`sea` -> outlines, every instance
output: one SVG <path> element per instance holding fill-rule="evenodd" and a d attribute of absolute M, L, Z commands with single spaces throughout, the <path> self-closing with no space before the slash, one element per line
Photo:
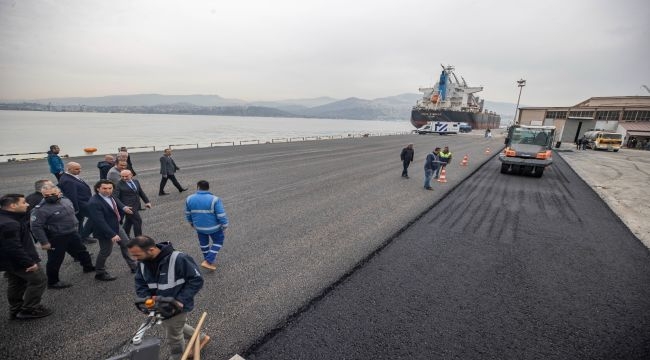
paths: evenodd
<path fill-rule="evenodd" d="M 171 145 L 174 149 L 219 146 L 234 146 L 272 142 L 314 140 L 345 137 L 374 136 L 409 133 L 413 128 L 408 120 L 362 120 L 258 117 L 114 113 L 23 111 L 0 111 L 0 122 L 2 130 L 0 134 L 0 162 L 43 157 L 51 144 L 57 144 L 61 149 L 60 155 L 78 156 L 85 155 L 84 148 L 97 148 L 96 154 L 114 153 L 121 146 L 129 147 L 129 152 L 150 151 L 159 151 Z"/>

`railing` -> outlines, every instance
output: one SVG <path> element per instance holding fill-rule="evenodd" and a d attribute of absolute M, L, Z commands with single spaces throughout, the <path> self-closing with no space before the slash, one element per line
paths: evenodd
<path fill-rule="evenodd" d="M 398 132 L 394 133 L 379 133 L 375 134 L 369 133 L 353 134 L 351 133 L 346 136 L 342 135 L 307 136 L 303 137 L 275 138 L 270 141 L 266 141 L 266 143 L 283 143 L 299 141 L 309 141 L 333 139 L 356 138 L 376 136 L 381 136 L 404 135 L 412 133 L 410 132 Z M 21 157 L 20 159 L 12 158 L 7 159 L 8 162 L 18 161 L 35 160 L 42 159 L 46 157 L 47 152 L 30 152 L 28 153 L 16 153 L 0 154 L 0 158 L 15 156 Z M 168 145 L 169 149 L 181 147 L 190 147 L 198 149 L 201 148 L 200 143 L 190 143 L 188 144 L 172 144 Z M 220 146 L 235 146 L 237 141 L 223 141 L 221 142 L 211 142 L 209 147 Z M 260 144 L 262 140 L 256 139 L 251 139 L 249 140 L 240 140 L 238 145 L 255 144 Z M 156 146 L 151 145 L 149 146 L 139 146 L 127 147 L 127 150 L 132 149 L 151 149 L 154 153 L 156 150 Z M 43 155 L 39 157 L 23 158 L 29 155 Z M 61 157 L 65 158 L 69 157 L 69 155 L 61 155 Z"/>
<path fill-rule="evenodd" d="M 179 147 L 178 146 L 194 146 L 198 149 L 199 148 L 199 144 L 197 143 L 192 143 L 188 144 L 171 144 L 167 147 L 171 150 L 173 146 Z"/>

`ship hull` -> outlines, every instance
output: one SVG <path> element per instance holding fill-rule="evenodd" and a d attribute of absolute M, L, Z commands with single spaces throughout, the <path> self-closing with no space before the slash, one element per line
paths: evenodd
<path fill-rule="evenodd" d="M 411 122 L 414 127 L 419 128 L 427 123 L 431 121 L 462 122 L 468 123 L 473 129 L 477 129 L 498 128 L 500 125 L 500 114 L 477 113 L 448 110 L 433 110 L 413 108 L 411 114 Z"/>

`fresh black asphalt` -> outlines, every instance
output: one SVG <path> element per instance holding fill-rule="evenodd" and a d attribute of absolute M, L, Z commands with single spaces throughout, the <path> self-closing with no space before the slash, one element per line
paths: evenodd
<path fill-rule="evenodd" d="M 499 160 L 494 159 L 448 194 L 429 212 L 321 298 L 245 353 L 245 359 L 644 359 L 650 359 L 650 254 L 590 188 L 557 156 L 556 162 L 541 179 L 499 174 Z"/>

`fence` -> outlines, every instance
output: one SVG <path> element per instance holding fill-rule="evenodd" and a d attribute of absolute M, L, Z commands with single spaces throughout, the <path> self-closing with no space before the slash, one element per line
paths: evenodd
<path fill-rule="evenodd" d="M 395 133 L 378 133 L 374 134 L 370 133 L 354 134 L 350 134 L 346 137 L 342 135 L 307 136 L 301 137 L 277 138 L 271 139 L 271 141 L 266 141 L 266 143 L 283 143 L 301 141 L 309 141 L 335 139 L 353 138 L 357 138 L 375 136 L 390 136 L 412 134 L 409 132 L 397 132 Z M 46 158 L 47 152 L 31 152 L 27 153 L 18 153 L 0 154 L 0 159 L 7 158 L 7 162 L 19 161 L 36 160 Z M 236 146 L 237 142 L 241 145 L 254 144 L 259 144 L 264 140 L 254 139 L 248 140 L 212 142 L 211 142 L 209 147 L 221 146 Z M 168 144 L 169 149 L 182 147 L 184 149 L 189 147 L 198 149 L 202 147 L 200 143 L 191 143 L 187 144 Z M 154 153 L 156 150 L 156 146 L 152 145 L 147 146 L 139 146 L 127 147 L 127 150 L 136 149 L 151 149 Z M 39 157 L 24 157 L 30 155 L 42 155 Z M 61 155 L 61 157 L 67 158 L 69 155 Z M 21 158 L 10 158 L 13 156 L 17 156 Z"/>

